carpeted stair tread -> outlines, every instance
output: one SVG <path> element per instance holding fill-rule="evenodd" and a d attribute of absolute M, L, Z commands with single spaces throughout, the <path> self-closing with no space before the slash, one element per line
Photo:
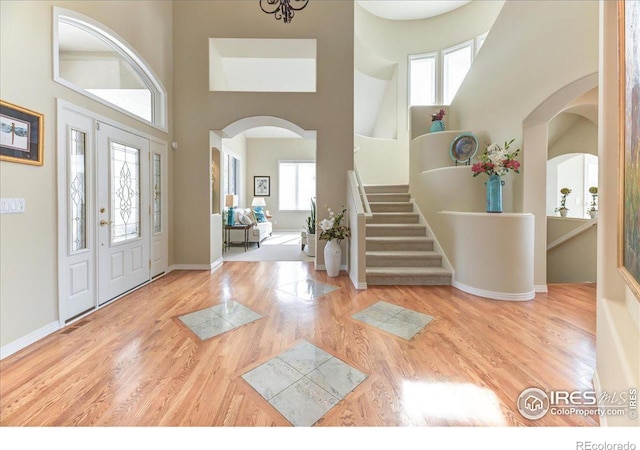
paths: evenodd
<path fill-rule="evenodd" d="M 372 268 L 367 268 L 366 271 L 367 276 L 415 276 L 434 275 L 443 276 L 451 275 L 451 271 L 448 270 L 441 267 L 374 267 Z"/>
<path fill-rule="evenodd" d="M 367 251 L 366 253 L 367 257 L 372 256 L 384 256 L 397 258 L 406 257 L 422 257 L 429 258 L 438 259 L 442 257 L 440 253 L 433 251 L 388 251 L 380 250 L 378 251 Z"/>

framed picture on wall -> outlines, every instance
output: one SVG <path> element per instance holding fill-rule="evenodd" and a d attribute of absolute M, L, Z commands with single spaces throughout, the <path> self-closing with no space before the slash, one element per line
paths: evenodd
<path fill-rule="evenodd" d="M 254 196 L 261 197 L 259 196 L 266 197 L 270 196 L 270 176 L 254 176 Z"/>
<path fill-rule="evenodd" d="M 35 165 L 43 165 L 43 143 L 44 115 L 16 105 L 0 100 L 0 160 Z"/>
<path fill-rule="evenodd" d="M 619 91 L 620 169 L 618 232 L 618 267 L 625 281 L 638 300 L 640 300 L 640 55 L 640 27 L 637 26 L 640 21 L 640 2 L 618 1 L 619 54 L 620 70 Z"/>

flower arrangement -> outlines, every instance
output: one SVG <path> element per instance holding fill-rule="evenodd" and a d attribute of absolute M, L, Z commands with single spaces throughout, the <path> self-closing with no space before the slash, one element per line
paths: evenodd
<path fill-rule="evenodd" d="M 596 205 L 597 207 L 597 202 L 596 202 L 598 194 L 598 187 L 592 186 L 588 190 L 592 197 L 592 199 L 587 210 L 587 213 L 592 214 L 590 213 L 595 213 L 597 210 Z"/>
<path fill-rule="evenodd" d="M 557 212 L 565 210 L 568 211 L 568 209 L 566 206 L 566 200 L 567 196 L 573 191 L 570 189 L 565 187 L 560 190 L 561 195 L 560 206 L 554 210 Z"/>
<path fill-rule="evenodd" d="M 342 224 L 347 209 L 343 207 L 342 211 L 338 215 L 328 207 L 327 208 L 329 219 L 323 219 L 319 224 L 321 231 L 318 239 L 330 241 L 337 238 L 338 242 L 350 236 L 350 228 L 347 226 Z"/>
<path fill-rule="evenodd" d="M 511 170 L 515 173 L 519 174 L 520 162 L 515 159 L 521 149 L 510 151 L 510 146 L 515 139 L 510 140 L 512 141 L 506 142 L 503 146 L 493 143 L 488 146 L 480 157 L 480 161 L 471 166 L 474 178 L 484 172 L 489 176 L 494 175 L 503 176 Z"/>
<path fill-rule="evenodd" d="M 446 114 L 446 111 L 443 109 L 441 109 L 437 112 L 439 113 L 432 114 L 432 122 L 438 121 L 443 119 Z"/>

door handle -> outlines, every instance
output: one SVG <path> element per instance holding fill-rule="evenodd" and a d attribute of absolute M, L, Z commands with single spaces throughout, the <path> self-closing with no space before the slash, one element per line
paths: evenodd
<path fill-rule="evenodd" d="M 102 226 L 109 225 L 113 223 L 113 221 L 110 221 L 102 220 L 99 222 L 100 226 Z"/>

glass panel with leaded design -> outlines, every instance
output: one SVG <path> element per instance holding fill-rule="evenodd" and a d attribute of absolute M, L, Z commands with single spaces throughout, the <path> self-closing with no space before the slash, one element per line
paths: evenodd
<path fill-rule="evenodd" d="M 140 150 L 136 148 L 115 142 L 111 142 L 111 219 L 113 223 L 111 227 L 111 244 L 118 243 L 139 238 L 141 234 L 140 199 Z"/>
<path fill-rule="evenodd" d="M 162 203 L 161 180 L 161 155 L 154 153 L 153 156 L 153 229 L 154 233 L 158 233 L 162 232 L 162 209 L 161 205 Z"/>
<path fill-rule="evenodd" d="M 70 218 L 69 222 L 70 232 L 70 252 L 74 253 L 87 248 L 86 232 L 87 226 L 86 201 L 86 133 L 76 130 L 70 129 L 69 154 L 69 212 Z"/>

